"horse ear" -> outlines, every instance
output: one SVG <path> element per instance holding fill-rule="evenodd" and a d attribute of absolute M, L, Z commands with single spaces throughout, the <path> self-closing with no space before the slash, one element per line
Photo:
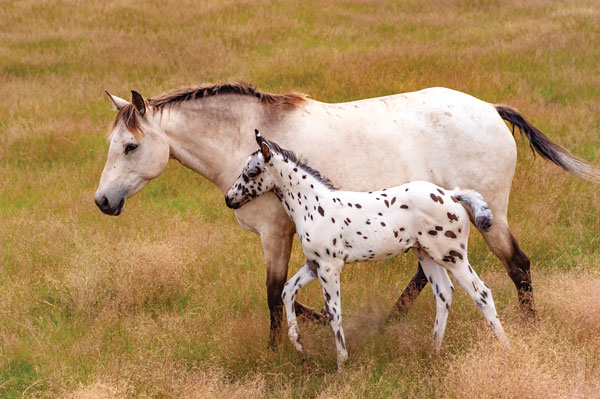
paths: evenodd
<path fill-rule="evenodd" d="M 145 102 L 142 96 L 137 92 L 132 90 L 132 102 L 138 111 L 142 116 L 144 115 L 146 111 L 146 107 Z"/>
<path fill-rule="evenodd" d="M 264 141 L 264 139 L 260 133 L 258 129 L 255 129 L 255 136 L 257 144 L 258 144 L 260 148 L 261 146 Z"/>
<path fill-rule="evenodd" d="M 271 155 L 271 151 L 267 143 L 263 141 L 261 145 L 261 152 L 263 156 L 263 159 L 267 162 L 271 159 L 272 153 Z"/>
<path fill-rule="evenodd" d="M 130 103 L 119 97 L 111 95 L 108 91 L 105 91 L 105 92 L 111 101 L 113 105 L 113 110 L 117 111 Z"/>

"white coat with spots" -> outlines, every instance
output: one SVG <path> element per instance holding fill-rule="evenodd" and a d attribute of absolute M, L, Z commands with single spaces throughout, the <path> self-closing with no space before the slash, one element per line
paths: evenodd
<path fill-rule="evenodd" d="M 268 191 L 274 192 L 295 224 L 297 233 L 308 261 L 285 285 L 282 297 L 286 309 L 290 340 L 298 351 L 309 358 L 302 345 L 293 304 L 299 289 L 316 278 L 321 281 L 325 303 L 325 309 L 336 339 L 338 368 L 348 358 L 343 330 L 340 293 L 340 274 L 345 263 L 385 259 L 413 249 L 431 285 L 436 301 L 436 317 L 433 335 L 434 351 L 439 352 L 454 291 L 446 270 L 450 271 L 462 288 L 466 290 L 488 321 L 495 335 L 504 343 L 508 342 L 498 318 L 489 287 L 482 282 L 468 263 L 467 248 L 470 224 L 469 215 L 465 207 L 469 209 L 478 228 L 488 230 L 491 226 L 492 214 L 480 194 L 471 190 L 446 190 L 428 182 L 418 181 L 374 192 L 353 192 L 336 190 L 331 183 L 317 172 L 298 160 L 294 153 L 280 148 L 276 143 L 266 140 L 256 130 L 256 139 L 261 149 L 251 155 L 238 178 L 226 194 L 226 204 L 235 210 L 252 199 Z"/>

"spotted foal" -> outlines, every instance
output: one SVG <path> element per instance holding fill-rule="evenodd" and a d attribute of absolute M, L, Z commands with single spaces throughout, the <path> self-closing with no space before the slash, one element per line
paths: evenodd
<path fill-rule="evenodd" d="M 436 316 L 433 335 L 433 348 L 436 353 L 440 349 L 453 296 L 454 288 L 447 274 L 448 269 L 463 289 L 468 293 L 487 319 L 495 335 L 508 346 L 508 341 L 498 318 L 490 289 L 476 274 L 467 260 L 467 248 L 470 223 L 466 208 L 470 210 L 476 225 L 487 231 L 491 226 L 492 214 L 479 193 L 471 190 L 445 190 L 429 182 L 417 181 L 384 190 L 369 192 L 336 191 L 331 182 L 297 158 L 295 154 L 262 137 L 259 132 L 255 131 L 259 150 L 250 156 L 241 174 L 226 194 L 226 204 L 234 210 L 263 193 L 271 191 L 278 197 L 294 224 L 308 262 L 285 284 L 282 296 L 287 314 L 290 339 L 297 350 L 307 358 L 310 357 L 302 345 L 294 307 L 294 300 L 300 288 L 317 278 L 321 281 L 327 315 L 336 339 L 338 369 L 348 358 L 343 330 L 340 294 L 340 274 L 345 263 L 384 259 L 393 257 L 412 248 L 432 288 L 436 303 Z"/>

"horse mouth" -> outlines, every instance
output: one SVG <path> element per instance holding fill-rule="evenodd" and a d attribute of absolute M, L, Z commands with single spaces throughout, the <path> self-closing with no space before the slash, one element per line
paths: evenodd
<path fill-rule="evenodd" d="M 122 198 L 118 206 L 113 215 L 114 216 L 119 216 L 121 213 L 124 207 L 124 204 L 125 200 L 126 199 Z"/>
<path fill-rule="evenodd" d="M 242 204 L 239 202 L 235 202 L 230 198 L 226 196 L 225 199 L 226 205 L 231 209 L 238 209 L 240 208 Z"/>
<path fill-rule="evenodd" d="M 237 202 L 239 203 L 231 203 L 226 205 L 231 209 L 234 209 L 235 210 L 240 208 L 241 207 L 241 203 Z"/>

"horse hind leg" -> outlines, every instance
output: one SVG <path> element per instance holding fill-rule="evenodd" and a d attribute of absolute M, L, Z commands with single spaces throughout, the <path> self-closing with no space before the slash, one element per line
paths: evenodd
<path fill-rule="evenodd" d="M 428 255 L 419 254 L 419 250 L 413 249 L 420 261 L 419 263 L 427 279 L 430 283 L 433 295 L 436 302 L 436 315 L 433 333 L 433 350 L 437 355 L 440 351 L 446 327 L 448 316 L 454 293 L 454 288 L 445 268 L 438 264 Z"/>
<path fill-rule="evenodd" d="M 534 320 L 537 318 L 534 300 L 530 268 L 531 264 L 529 259 L 519 246 L 515 238 L 511 232 L 505 219 L 496 218 L 490 231 L 481 231 L 482 234 L 492 252 L 501 260 L 505 267 L 509 276 L 515 285 L 517 290 L 521 312 L 524 317 Z"/>
<path fill-rule="evenodd" d="M 294 307 L 296 297 L 300 288 L 317 278 L 317 265 L 315 262 L 307 261 L 304 265 L 289 281 L 285 283 L 282 295 L 282 300 L 286 309 L 288 328 L 288 335 L 292 343 L 298 352 L 301 353 L 306 360 L 310 360 L 310 355 L 303 347 L 300 337 L 300 333 L 296 318 L 295 305 Z"/>
<path fill-rule="evenodd" d="M 469 295 L 475 303 L 477 307 L 481 310 L 488 322 L 495 336 L 503 343 L 507 346 L 510 346 L 498 317 L 490 288 L 481 280 L 470 265 L 465 256 L 465 260 L 458 260 L 456 264 L 448 267 L 454 277 L 459 284 Z"/>
<path fill-rule="evenodd" d="M 428 281 L 420 263 L 419 263 L 416 271 L 409 283 L 394 306 L 387 319 L 388 322 L 405 316 L 417 297 L 427 284 Z"/>

